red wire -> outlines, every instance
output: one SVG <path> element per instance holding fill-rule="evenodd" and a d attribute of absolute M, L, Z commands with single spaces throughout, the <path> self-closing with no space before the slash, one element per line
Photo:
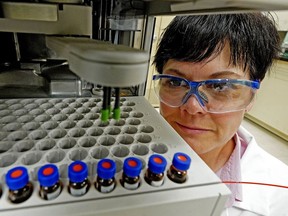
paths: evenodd
<path fill-rule="evenodd" d="M 254 182 L 247 182 L 243 181 L 245 182 L 241 181 L 240 182 L 234 181 L 223 181 L 223 183 L 228 184 L 250 184 L 259 185 L 268 186 L 277 187 L 284 188 L 288 189 L 288 186 L 273 184 L 266 183 Z"/>

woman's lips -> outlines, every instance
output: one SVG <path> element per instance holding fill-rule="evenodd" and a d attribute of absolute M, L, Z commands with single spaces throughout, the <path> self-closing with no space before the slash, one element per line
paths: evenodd
<path fill-rule="evenodd" d="M 212 130 L 204 128 L 201 127 L 193 126 L 187 126 L 177 123 L 178 126 L 180 130 L 182 130 L 184 133 L 193 135 L 194 134 L 203 134 L 208 132 Z"/>

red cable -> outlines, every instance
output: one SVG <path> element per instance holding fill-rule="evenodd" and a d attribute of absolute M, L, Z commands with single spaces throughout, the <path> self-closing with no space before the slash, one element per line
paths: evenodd
<path fill-rule="evenodd" d="M 270 186 L 284 188 L 288 189 L 288 186 L 273 184 L 266 183 L 254 182 L 247 182 L 243 181 L 245 182 L 241 181 L 240 182 L 234 181 L 223 181 L 223 183 L 228 184 L 252 184 L 257 185 Z"/>

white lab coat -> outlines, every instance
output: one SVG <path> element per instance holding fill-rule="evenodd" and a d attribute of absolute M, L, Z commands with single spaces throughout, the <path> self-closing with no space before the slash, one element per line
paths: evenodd
<path fill-rule="evenodd" d="M 249 182 L 257 182 L 275 184 L 288 186 L 288 166 L 259 147 L 254 138 L 248 131 L 241 126 L 238 131 L 238 135 L 248 143 L 247 148 L 241 159 L 241 167 L 242 181 Z M 243 192 L 242 191 L 243 198 L 242 202 L 235 202 L 232 208 L 225 209 L 222 216 L 253 216 L 257 215 L 274 216 L 288 216 L 288 189 L 269 186 L 265 186 L 250 184 L 242 184 Z"/>

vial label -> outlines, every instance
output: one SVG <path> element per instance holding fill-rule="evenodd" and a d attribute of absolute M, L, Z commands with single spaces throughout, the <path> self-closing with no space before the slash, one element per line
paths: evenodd
<path fill-rule="evenodd" d="M 163 185 L 164 179 L 163 180 L 157 181 L 151 181 L 150 184 L 152 186 L 158 187 Z"/>
<path fill-rule="evenodd" d="M 74 196 L 81 196 L 87 193 L 88 189 L 89 186 L 87 185 L 88 186 L 79 189 L 75 189 L 71 187 L 69 188 L 69 192 Z"/>
<path fill-rule="evenodd" d="M 103 185 L 99 187 L 98 187 L 100 192 L 104 193 L 108 193 L 112 191 L 114 189 L 115 185 L 113 184 L 108 186 L 103 186 Z"/>
<path fill-rule="evenodd" d="M 62 190 L 62 188 L 60 185 L 56 190 L 49 192 L 48 192 L 44 190 L 40 189 L 40 195 L 43 199 L 50 200 L 57 198 L 60 194 Z"/>
<path fill-rule="evenodd" d="M 125 182 L 123 182 L 123 186 L 127 189 L 132 190 L 134 190 L 138 188 L 140 184 L 140 182 L 132 183 L 132 184 Z"/>

